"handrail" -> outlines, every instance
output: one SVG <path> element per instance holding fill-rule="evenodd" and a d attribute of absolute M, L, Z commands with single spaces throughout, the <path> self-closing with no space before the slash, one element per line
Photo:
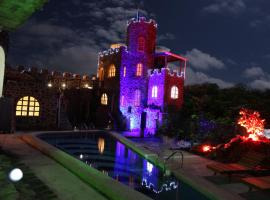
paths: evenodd
<path fill-rule="evenodd" d="M 165 159 L 165 164 L 164 162 L 165 168 L 167 163 L 174 155 L 177 155 L 175 154 L 180 153 L 181 157 L 181 163 L 180 168 L 183 168 L 184 156 L 182 152 L 183 151 L 174 151 L 172 154 Z"/>

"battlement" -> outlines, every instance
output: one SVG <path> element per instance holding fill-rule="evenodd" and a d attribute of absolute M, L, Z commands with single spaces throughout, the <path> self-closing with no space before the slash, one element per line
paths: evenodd
<path fill-rule="evenodd" d="M 133 18 L 129 20 L 128 19 L 127 26 L 128 26 L 132 24 L 141 23 L 146 23 L 151 24 L 155 27 L 157 28 L 157 24 L 155 20 L 151 19 L 147 20 L 145 17 L 139 17 L 137 18 Z"/>
<path fill-rule="evenodd" d="M 127 47 L 123 45 L 123 46 L 118 47 L 120 48 L 110 48 L 107 50 L 102 51 L 98 53 L 99 57 L 102 57 L 115 54 L 119 52 L 121 50 L 119 49 L 127 50 Z"/>
<path fill-rule="evenodd" d="M 10 78 L 14 80 L 18 79 L 18 80 L 31 77 L 34 78 L 38 78 L 38 80 L 50 83 L 57 83 L 59 84 L 64 82 L 69 84 L 71 86 L 69 87 L 74 87 L 79 84 L 87 85 L 87 87 L 91 86 L 92 85 L 92 81 L 96 80 L 96 76 L 90 76 L 85 74 L 81 75 L 68 72 L 50 71 L 47 69 L 39 69 L 35 67 L 31 67 L 19 66 L 15 68 L 8 68 L 7 67 L 6 74 L 7 79 L 11 79 Z"/>
<path fill-rule="evenodd" d="M 164 68 L 166 67 L 159 69 L 154 69 L 148 70 L 148 75 L 151 76 L 161 75 L 165 74 L 171 76 L 171 77 L 175 77 L 184 78 L 184 74 L 185 73 L 174 70 L 172 70 L 168 68 Z"/>

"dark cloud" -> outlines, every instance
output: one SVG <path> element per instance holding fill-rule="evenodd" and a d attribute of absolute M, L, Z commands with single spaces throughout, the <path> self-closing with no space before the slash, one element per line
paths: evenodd
<path fill-rule="evenodd" d="M 249 78 L 260 77 L 264 76 L 265 74 L 262 68 L 258 67 L 250 67 L 252 68 L 247 68 L 244 72 L 244 76 Z"/>
<path fill-rule="evenodd" d="M 244 71 L 243 75 L 248 78 L 251 79 L 248 83 L 248 84 L 251 88 L 259 90 L 263 90 L 270 89 L 270 74 L 266 72 L 260 67 L 250 67 L 252 68 L 248 68 Z"/>
<path fill-rule="evenodd" d="M 175 35 L 171 33 L 164 33 L 166 34 L 162 34 L 158 35 L 157 42 L 158 40 L 158 44 L 160 42 L 164 42 L 169 40 L 173 40 L 176 39 Z"/>
<path fill-rule="evenodd" d="M 215 0 L 210 4 L 208 5 L 203 8 L 203 12 L 209 13 L 222 14 L 232 14 L 237 15 L 245 11 L 246 7 L 247 7 L 245 1 L 243 0 Z"/>
<path fill-rule="evenodd" d="M 206 83 L 212 83 L 216 84 L 221 88 L 226 88 L 233 87 L 234 85 L 234 83 L 225 81 L 219 78 L 212 77 L 208 75 L 207 74 L 202 72 L 198 72 L 194 70 L 191 68 L 187 68 L 186 76 L 187 78 L 185 82 L 186 85 L 190 85 Z"/>
<path fill-rule="evenodd" d="M 97 2 L 89 3 L 78 0 L 72 0 L 72 9 L 67 9 L 65 4 L 59 3 L 57 9 L 50 8 L 50 14 L 45 19 L 41 17 L 35 17 L 30 20 L 19 30 L 13 34 L 10 62 L 13 64 L 35 65 L 42 68 L 45 67 L 52 69 L 82 73 L 96 73 L 97 61 L 98 52 L 103 49 L 108 47 L 112 43 L 125 41 L 125 35 L 127 20 L 132 17 L 135 17 L 137 12 L 137 5 L 135 0 L 115 0 L 109 1 L 101 0 Z M 143 9 L 143 5 L 140 5 L 140 14 L 146 16 L 148 15 L 147 11 Z"/>
<path fill-rule="evenodd" d="M 191 67 L 188 71 L 187 83 L 215 82 L 222 87 L 229 87 L 235 82 L 242 82 L 247 83 L 254 88 L 265 88 L 269 80 L 269 76 L 248 76 L 244 74 L 246 63 L 257 63 L 250 66 L 259 66 L 264 72 L 268 70 L 269 60 L 265 55 L 269 55 L 269 40 L 268 33 L 270 21 L 269 0 L 210 0 L 206 1 L 188 0 L 179 1 L 175 0 L 169 3 L 151 0 L 147 1 L 129 0 L 101 0 L 97 1 L 87 0 L 71 0 L 67 1 L 50 1 L 41 12 L 37 12 L 26 24 L 15 32 L 11 33 L 11 45 L 9 57 L 9 62 L 13 65 L 25 65 L 79 73 L 96 73 L 98 52 L 107 48 L 111 43 L 120 42 L 125 42 L 125 35 L 127 20 L 135 16 L 139 7 L 141 15 L 159 19 L 158 43 L 167 47 L 176 53 L 181 52 L 189 58 Z"/>
<path fill-rule="evenodd" d="M 185 57 L 187 57 L 190 63 L 194 68 L 203 70 L 207 70 L 212 68 L 217 69 L 223 69 L 225 68 L 225 64 L 220 60 L 209 54 L 203 52 L 195 48 L 190 51 L 188 51 L 185 55 Z"/>

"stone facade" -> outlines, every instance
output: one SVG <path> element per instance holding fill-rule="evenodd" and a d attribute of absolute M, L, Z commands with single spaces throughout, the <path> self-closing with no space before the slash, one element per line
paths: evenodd
<path fill-rule="evenodd" d="M 53 130 L 58 128 L 58 117 L 59 101 L 60 103 L 62 112 L 60 114 L 60 118 L 62 126 L 60 128 L 64 129 L 69 126 L 66 124 L 67 118 L 63 113 L 64 109 L 63 101 L 60 101 L 59 100 L 64 89 L 82 87 L 92 87 L 92 80 L 87 76 L 82 77 L 75 74 L 55 72 L 49 72 L 46 70 L 38 70 L 35 68 L 31 68 L 27 69 L 23 67 L 18 67 L 17 69 L 11 68 L 6 68 L 4 90 L 4 96 L 10 98 L 14 99 L 14 110 L 16 111 L 17 105 L 19 100 L 24 97 L 27 96 L 35 98 L 39 104 L 39 116 L 16 116 L 16 112 L 14 111 L 15 125 L 17 130 Z"/>
<path fill-rule="evenodd" d="M 98 80 L 104 93 L 108 95 L 108 107 L 114 107 L 109 111 L 113 113 L 118 106 L 126 122 L 126 129 L 136 132 L 140 134 L 141 130 L 146 130 L 147 133 L 153 134 L 158 126 L 162 121 L 162 117 L 168 105 L 176 108 L 174 109 L 180 109 L 183 103 L 183 87 L 185 75 L 185 70 L 187 59 L 169 52 L 156 52 L 157 23 L 153 20 L 148 20 L 143 17 L 139 17 L 129 20 L 127 26 L 127 35 L 126 44 L 113 45 L 113 47 L 99 54 Z M 177 61 L 181 63 L 180 64 L 178 72 L 173 72 L 168 69 L 168 63 Z M 114 76 L 111 78 L 109 72 L 112 65 L 116 67 Z M 175 93 L 175 97 L 171 98 L 172 87 L 176 87 Z M 156 87 L 156 93 L 153 97 L 153 87 Z"/>

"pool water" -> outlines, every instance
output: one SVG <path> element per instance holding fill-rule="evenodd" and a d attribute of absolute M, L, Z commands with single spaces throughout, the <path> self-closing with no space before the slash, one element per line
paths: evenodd
<path fill-rule="evenodd" d="M 124 184 L 156 200 L 179 200 L 177 199 L 186 200 L 206 200 L 207 198 L 187 185 L 177 179 L 173 176 L 165 176 L 162 170 L 157 167 L 118 141 L 108 133 L 100 131 L 94 132 L 85 132 L 67 133 L 43 134 L 38 137 L 71 155 L 72 155 L 88 165 L 97 169 L 103 173 Z"/>

